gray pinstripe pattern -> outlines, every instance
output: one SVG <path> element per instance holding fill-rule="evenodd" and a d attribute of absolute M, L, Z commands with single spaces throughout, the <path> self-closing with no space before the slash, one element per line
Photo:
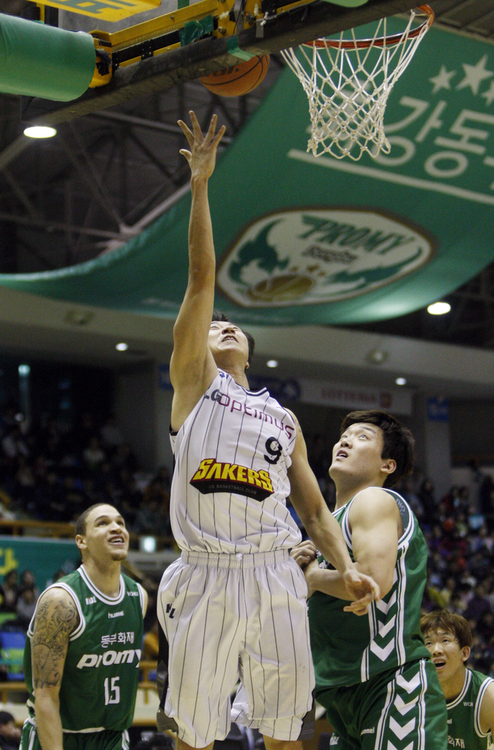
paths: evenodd
<path fill-rule="evenodd" d="M 228 553 L 250 553 L 283 547 L 289 549 L 300 541 L 300 533 L 286 506 L 286 498 L 289 493 L 288 469 L 291 463 L 290 456 L 295 438 L 295 426 L 291 415 L 265 390 L 254 394 L 240 386 L 226 373 L 220 372 L 172 441 L 176 462 L 172 484 L 170 513 L 173 533 L 180 549 Z M 273 493 L 261 502 L 257 499 L 234 491 L 212 490 L 204 494 L 189 483 L 205 458 L 210 458 L 222 464 L 234 464 L 257 472 L 266 470 L 273 485 Z M 271 438 L 277 440 L 281 447 L 280 459 L 275 463 L 266 462 L 266 441 Z"/>
<path fill-rule="evenodd" d="M 265 389 L 255 394 L 238 385 L 228 374 L 220 372 L 176 435 L 171 438 L 176 461 L 171 491 L 171 517 L 173 533 L 183 555 L 165 571 L 160 585 L 158 615 L 169 644 L 169 684 L 164 713 L 177 721 L 180 739 L 197 748 L 226 737 L 232 719 L 281 740 L 299 738 L 303 718 L 311 707 L 314 678 L 309 642 L 305 579 L 298 565 L 289 557 L 288 550 L 301 540 L 300 532 L 285 504 L 290 489 L 288 475 L 297 430 L 293 418 Z M 232 708 L 230 696 L 240 678 L 240 686 Z"/>
<path fill-rule="evenodd" d="M 301 571 L 284 549 L 265 553 L 228 555 L 208 553 L 186 552 L 165 571 L 160 587 L 158 614 L 170 646 L 170 684 L 164 712 L 178 721 L 180 737 L 198 748 L 227 735 L 231 719 L 281 739 L 296 739 L 301 731 L 302 719 L 310 708 L 313 677 L 306 611 L 306 583 Z M 239 677 L 241 684 L 231 711 L 229 697 Z"/>

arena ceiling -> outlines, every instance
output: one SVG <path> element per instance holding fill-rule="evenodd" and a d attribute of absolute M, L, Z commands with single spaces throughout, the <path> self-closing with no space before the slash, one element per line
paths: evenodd
<path fill-rule="evenodd" d="M 220 98 L 210 93 L 197 81 L 190 81 L 153 95 L 58 124 L 57 138 L 41 142 L 23 137 L 19 97 L 0 95 L 0 273 L 28 273 L 60 269 L 92 259 L 133 236 L 174 204 L 188 188 L 188 168 L 178 151 L 185 144 L 176 119 L 186 119 L 188 110 L 194 109 L 205 126 L 214 112 L 227 126 L 225 145 L 235 138 L 272 86 L 283 67 L 281 56 L 273 55 L 270 69 L 263 83 L 252 93 L 240 98 Z M 403 317 L 353 327 L 363 330 L 473 346 L 488 349 L 494 348 L 494 268 L 494 263 L 448 297 L 453 311 L 442 318 L 432 318 L 424 309 Z M 438 0 L 430 3 L 436 13 L 436 23 L 452 32 L 494 43 L 494 11 L 491 0 Z M 19 16 L 32 4 L 21 0 L 5 0 L 2 11 Z"/>

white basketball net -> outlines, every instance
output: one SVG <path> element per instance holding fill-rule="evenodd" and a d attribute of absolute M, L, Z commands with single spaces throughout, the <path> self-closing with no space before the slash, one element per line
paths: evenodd
<path fill-rule="evenodd" d="M 353 29 L 341 33 L 338 39 L 320 39 L 314 42 L 280 52 L 286 62 L 299 79 L 308 97 L 311 126 L 311 136 L 306 150 L 316 156 L 328 153 L 339 159 L 347 156 L 357 162 L 366 150 L 373 158 L 381 152 L 389 153 L 391 148 L 384 131 L 384 115 L 388 97 L 395 83 L 407 67 L 419 44 L 435 18 L 428 6 L 422 6 L 412 11 L 405 31 L 398 35 L 386 36 L 387 18 L 380 20 L 372 38 L 361 41 L 357 38 Z M 419 15 L 422 22 L 424 13 L 429 17 L 418 27 L 415 19 Z"/>

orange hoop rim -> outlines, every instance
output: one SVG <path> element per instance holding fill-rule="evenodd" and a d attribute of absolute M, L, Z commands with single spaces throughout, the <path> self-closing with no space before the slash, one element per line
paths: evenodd
<path fill-rule="evenodd" d="M 404 32 L 386 36 L 356 40 L 335 40 L 323 38 L 316 39 L 311 42 L 304 43 L 303 46 L 307 46 L 315 48 L 350 49 L 364 49 L 372 47 L 376 47 L 393 46 L 404 42 Z M 428 16 L 420 25 L 410 31 L 406 36 L 406 40 L 410 39 L 414 39 L 421 35 L 424 28 L 427 32 L 436 18 L 433 10 L 429 5 L 426 4 L 417 6 L 416 10 L 422 11 Z"/>

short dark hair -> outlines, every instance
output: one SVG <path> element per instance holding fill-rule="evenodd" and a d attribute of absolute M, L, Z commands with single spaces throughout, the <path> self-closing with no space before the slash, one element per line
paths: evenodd
<path fill-rule="evenodd" d="M 350 412 L 343 420 L 340 431 L 340 436 L 347 430 L 350 425 L 357 423 L 367 423 L 372 424 L 380 428 L 383 434 L 383 448 L 381 458 L 386 459 L 393 459 L 396 463 L 396 470 L 385 478 L 384 487 L 391 487 L 396 484 L 402 479 L 410 475 L 413 469 L 414 457 L 414 439 L 410 431 L 405 427 L 392 415 L 387 412 L 379 410 L 363 410 Z"/>
<path fill-rule="evenodd" d="M 77 518 L 75 526 L 75 535 L 83 535 L 86 533 L 87 523 L 87 518 L 91 511 L 99 506 L 108 505 L 108 503 L 100 502 L 94 504 L 89 507 Z"/>
<path fill-rule="evenodd" d="M 467 620 L 460 615 L 453 613 L 447 609 L 442 609 L 431 612 L 421 617 L 421 632 L 425 638 L 430 631 L 436 631 L 440 629 L 450 633 L 454 636 L 461 648 L 466 647 L 471 647 L 473 638 L 471 628 Z"/>
<path fill-rule="evenodd" d="M 242 331 L 246 337 L 248 342 L 248 363 L 250 366 L 254 353 L 255 345 L 255 341 L 252 335 L 241 328 Z M 216 321 L 221 322 L 228 322 L 237 325 L 232 319 L 223 313 L 215 310 L 212 317 L 212 322 Z"/>

